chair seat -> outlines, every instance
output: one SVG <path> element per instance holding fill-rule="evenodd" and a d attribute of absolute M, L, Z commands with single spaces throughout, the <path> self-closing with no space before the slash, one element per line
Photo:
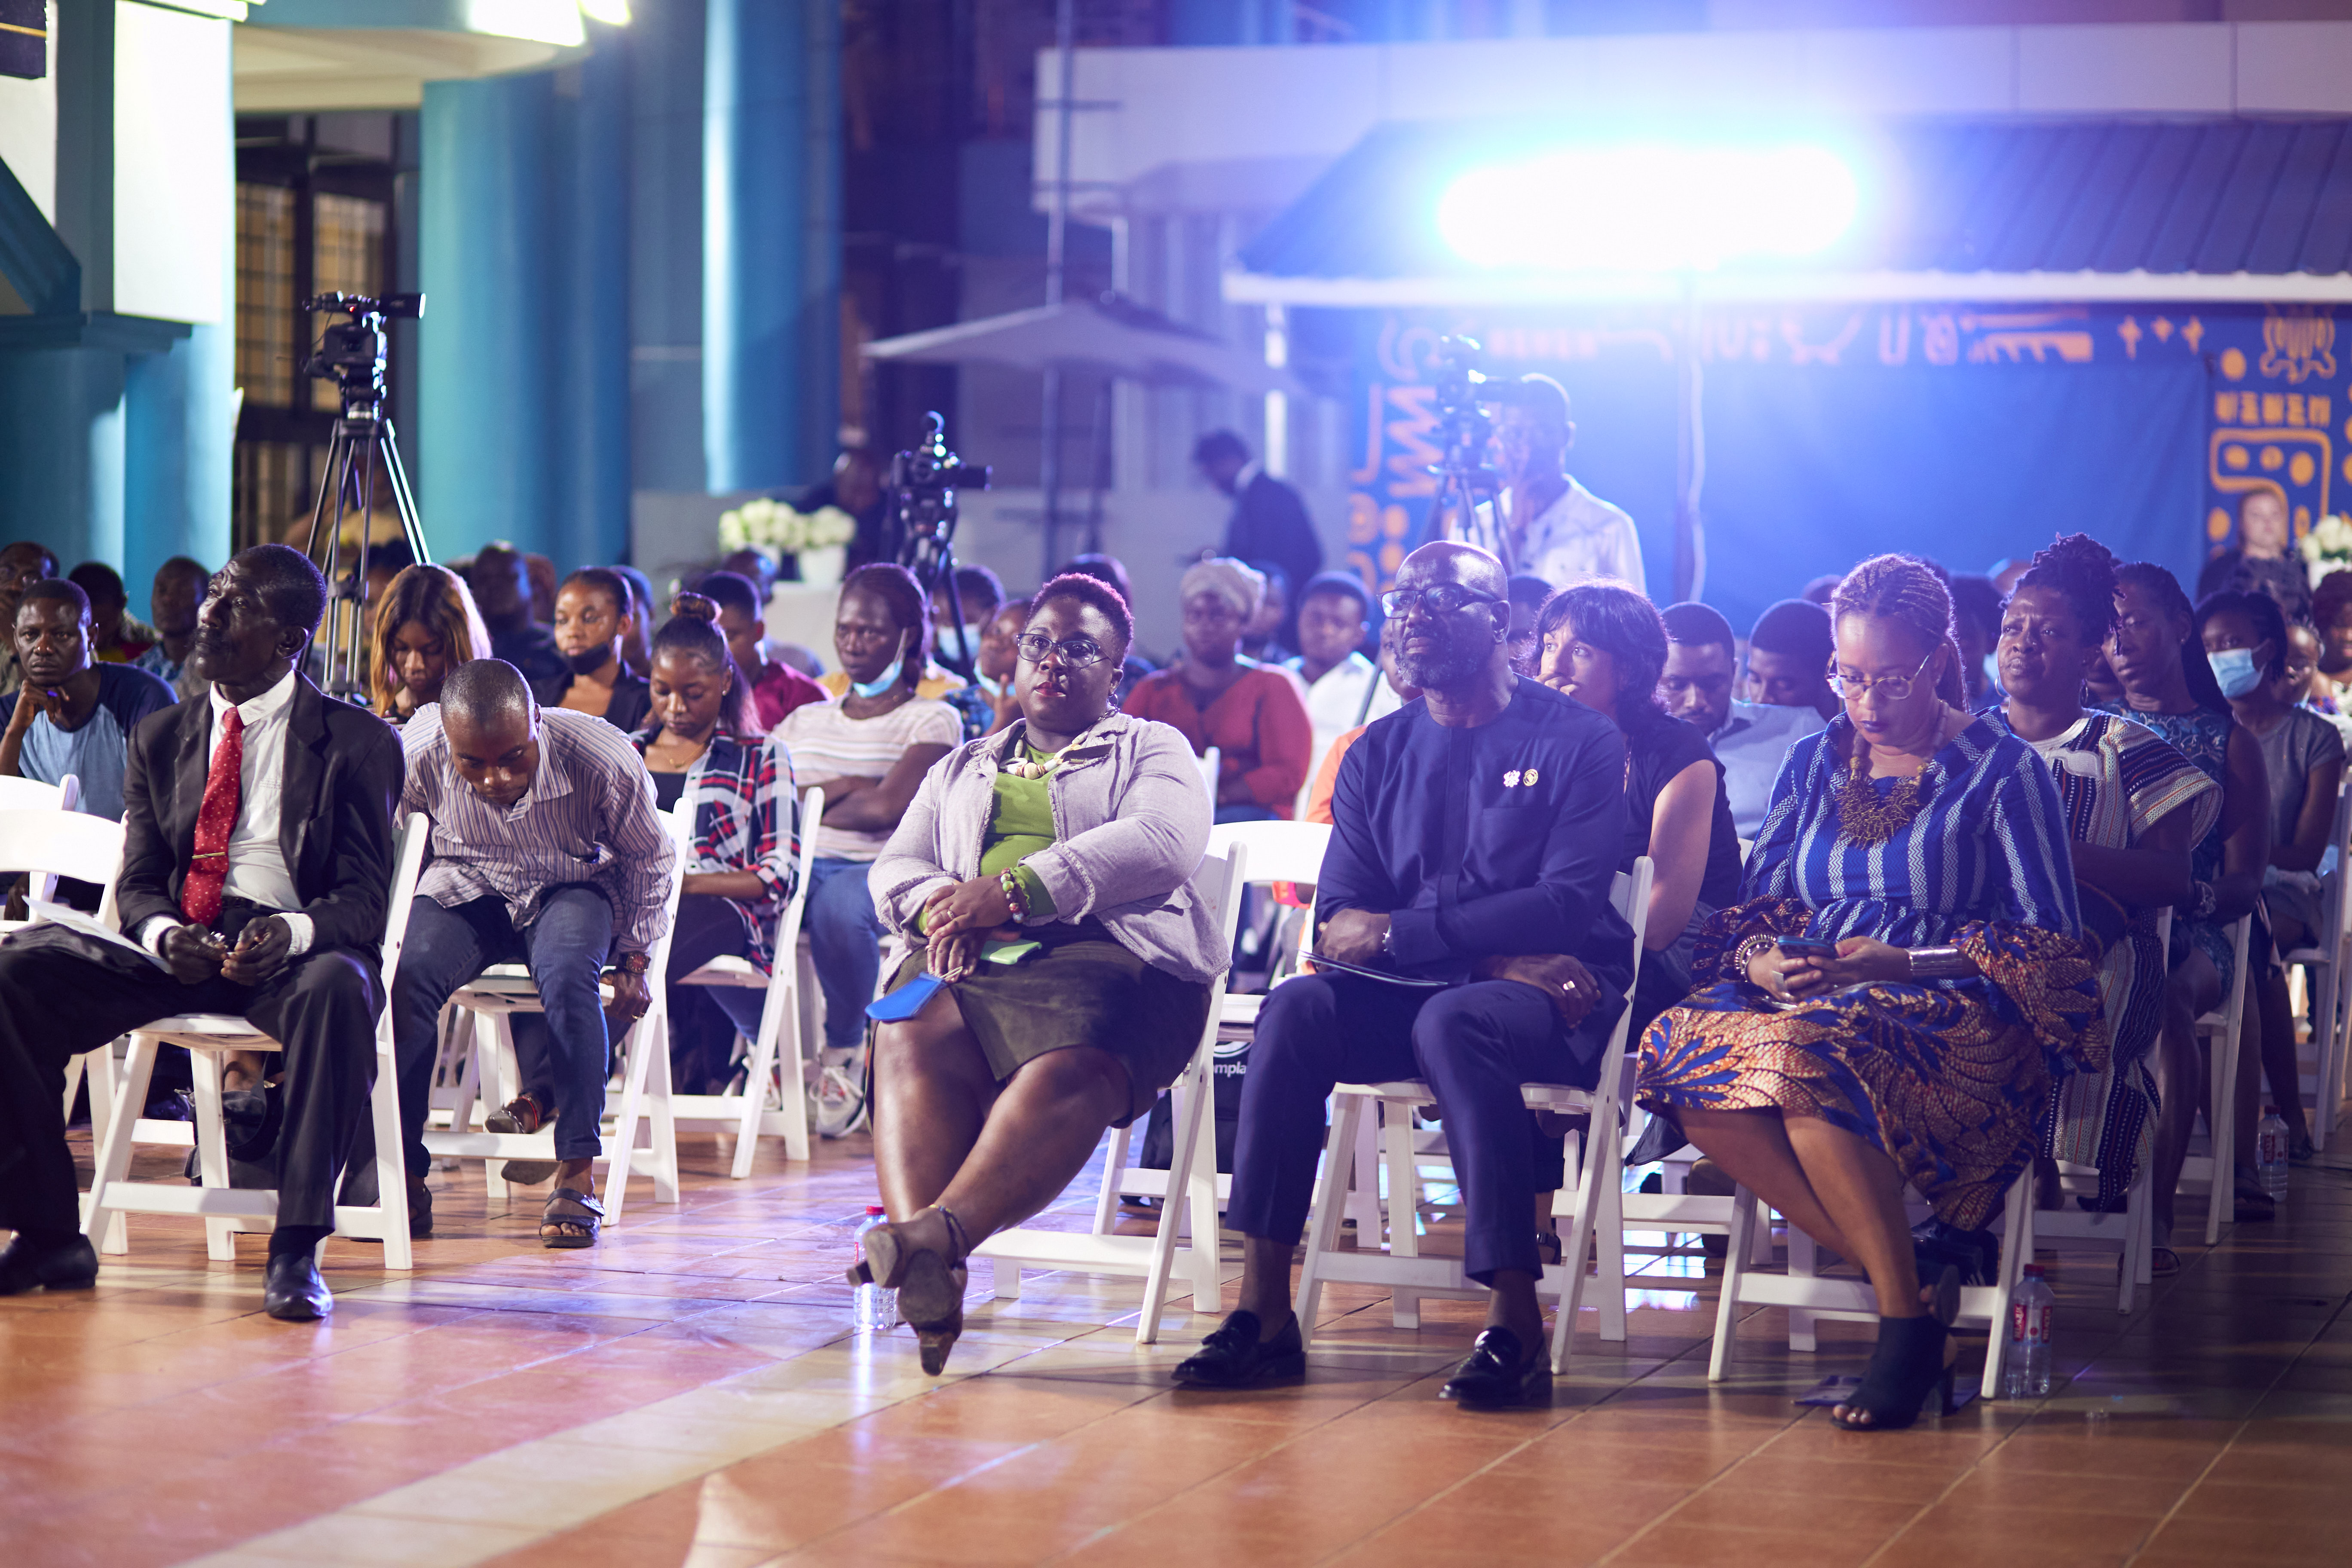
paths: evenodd
<path fill-rule="evenodd" d="M 2317 949 L 2305 947 L 2290 952 L 2283 955 L 2280 962 L 2284 965 L 2320 965 L 2329 963 L 2328 955 Z"/>
<path fill-rule="evenodd" d="M 1436 1103 L 1436 1096 L 1427 1084 L 1414 1079 L 1391 1082 L 1335 1085 L 1334 1093 L 1370 1098 L 1388 1103 L 1417 1106 Z M 1568 1113 L 1589 1113 L 1592 1103 L 1592 1091 L 1569 1086 L 1546 1084 L 1521 1085 L 1523 1101 L 1528 1109 Z"/>
<path fill-rule="evenodd" d="M 1223 1000 L 1220 1016 L 1221 1025 L 1255 1026 L 1265 998 L 1263 994 L 1237 994 L 1229 993 Z"/>
<path fill-rule="evenodd" d="M 688 975 L 682 977 L 677 983 L 683 984 L 757 989 L 766 989 L 771 983 L 770 976 L 761 973 L 745 958 L 723 955 L 713 959 Z"/>
<path fill-rule="evenodd" d="M 280 1044 L 240 1016 L 216 1014 L 190 1014 L 166 1016 L 139 1026 L 131 1032 L 192 1048 L 220 1050 L 281 1050 Z"/>

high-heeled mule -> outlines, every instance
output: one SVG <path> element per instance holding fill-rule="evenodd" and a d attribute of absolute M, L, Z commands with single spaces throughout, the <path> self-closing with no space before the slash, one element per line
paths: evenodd
<path fill-rule="evenodd" d="M 961 1331 L 963 1297 L 969 1274 L 963 1261 L 970 1248 L 962 1225 L 952 1212 L 935 1205 L 949 1234 L 948 1252 L 911 1244 L 898 1223 L 880 1224 L 863 1233 L 864 1258 L 845 1272 L 852 1286 L 873 1283 L 897 1291 L 899 1314 L 916 1332 L 921 1365 L 928 1375 L 940 1375 Z"/>
<path fill-rule="evenodd" d="M 1860 1432 L 1903 1429 L 1913 1425 L 1932 1396 L 1937 1415 L 1949 1408 L 1956 1365 L 1948 1353 L 1949 1326 L 1958 1315 L 1960 1288 L 1958 1268 L 1948 1266 L 1934 1283 L 1928 1313 L 1914 1318 L 1881 1318 L 1874 1354 L 1853 1396 L 1830 1413 L 1832 1423 L 1844 1429 Z"/>

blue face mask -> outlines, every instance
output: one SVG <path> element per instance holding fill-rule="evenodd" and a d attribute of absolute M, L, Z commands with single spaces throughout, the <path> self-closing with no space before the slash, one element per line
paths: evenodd
<path fill-rule="evenodd" d="M 898 684 L 903 669 L 904 658 L 903 654 L 890 664 L 882 673 L 870 682 L 851 682 L 851 690 L 862 698 L 873 698 L 883 694 Z"/>
<path fill-rule="evenodd" d="M 2233 700 L 2246 696 L 2261 683 L 2263 673 L 2256 664 L 2252 649 L 2231 649 L 2208 653 L 2209 664 L 2224 697 Z"/>

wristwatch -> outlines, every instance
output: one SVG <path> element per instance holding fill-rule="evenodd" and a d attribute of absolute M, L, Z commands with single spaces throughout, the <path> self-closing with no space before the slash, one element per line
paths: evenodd
<path fill-rule="evenodd" d="M 1379 952 L 1381 957 L 1392 963 L 1396 957 L 1393 947 L 1393 924 L 1384 927 L 1381 940 Z"/>
<path fill-rule="evenodd" d="M 641 951 L 624 954 L 606 968 L 608 972 L 616 971 L 641 977 L 648 971 L 650 964 L 649 954 Z"/>

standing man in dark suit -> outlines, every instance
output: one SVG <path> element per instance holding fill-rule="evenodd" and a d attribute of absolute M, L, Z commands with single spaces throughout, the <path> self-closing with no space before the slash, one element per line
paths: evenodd
<path fill-rule="evenodd" d="M 1246 562 L 1270 562 L 1280 566 L 1292 584 L 1305 584 L 1321 569 L 1324 552 L 1297 489 L 1265 472 L 1241 437 L 1231 430 L 1218 429 L 1201 436 L 1193 449 L 1192 459 L 1211 483 L 1234 501 L 1220 555 Z M 1297 605 L 1292 605 L 1276 637 L 1284 647 L 1297 647 Z"/>
<path fill-rule="evenodd" d="M 324 579 L 299 551 L 267 543 L 239 553 L 211 581 L 191 652 L 210 692 L 142 721 L 132 735 L 124 795 L 125 850 L 117 889 L 123 931 L 155 955 L 154 961 L 58 927 L 34 928 L 0 945 L 0 1226 L 16 1233 L 0 1258 L 0 1295 L 92 1285 L 98 1258 L 78 1229 L 78 1190 L 60 1110 L 63 1066 L 73 1056 L 168 1014 L 214 1012 L 240 1016 L 280 1043 L 282 1118 L 272 1146 L 239 1150 L 240 1158 L 275 1162 L 279 1202 L 264 1287 L 268 1315 L 297 1322 L 325 1317 L 333 1304 L 312 1260 L 315 1245 L 331 1231 L 337 1183 L 365 1121 L 374 1062 L 374 1021 L 386 998 L 378 966 L 393 860 L 392 812 L 401 786 L 402 751 L 393 731 L 362 710 L 330 700 L 299 671 L 326 603 Z"/>

